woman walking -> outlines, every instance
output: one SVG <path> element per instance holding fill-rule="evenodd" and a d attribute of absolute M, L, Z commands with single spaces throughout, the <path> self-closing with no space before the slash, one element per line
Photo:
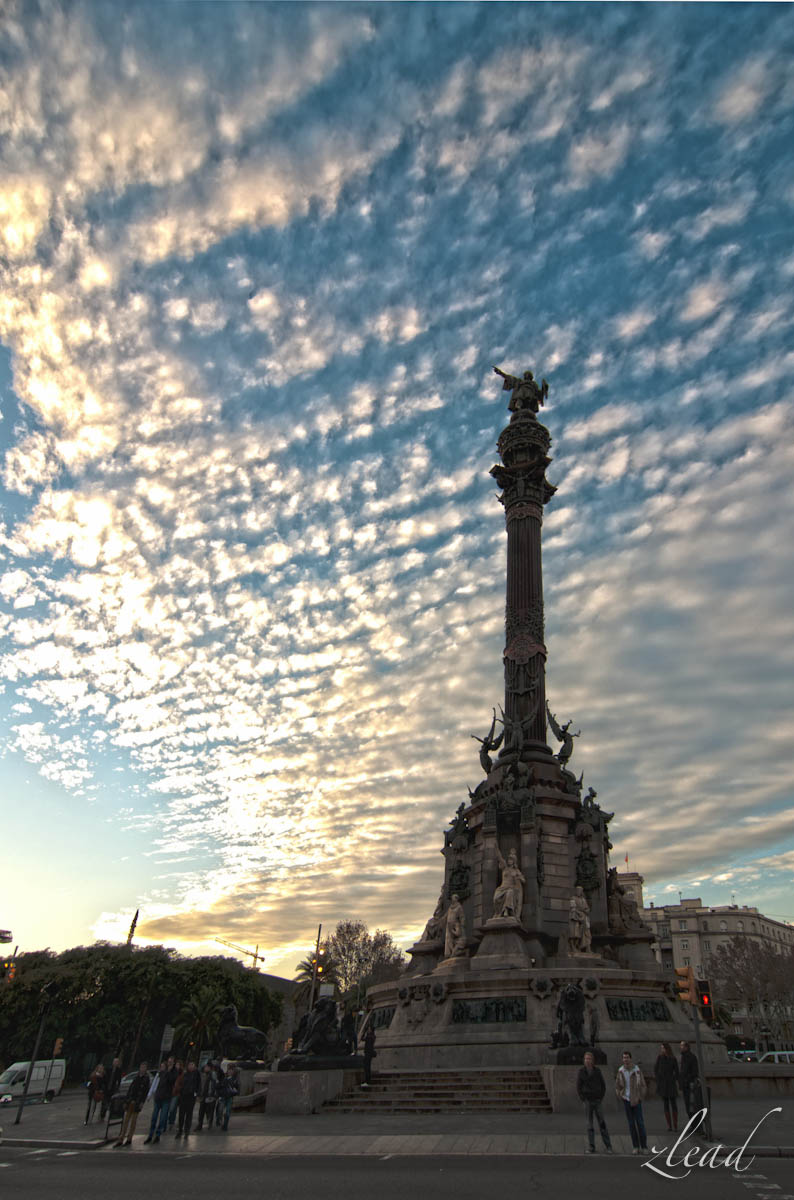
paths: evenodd
<path fill-rule="evenodd" d="M 107 1084 L 104 1065 L 100 1062 L 91 1075 L 88 1082 L 88 1104 L 84 1124 L 88 1124 L 90 1119 L 94 1116 L 97 1104 L 102 1104 L 106 1094 Z"/>
<path fill-rule="evenodd" d="M 660 1053 L 656 1060 L 654 1071 L 657 1096 L 663 1100 L 665 1116 L 668 1130 L 677 1130 L 678 1124 L 677 1098 L 679 1082 L 679 1071 L 677 1062 L 668 1043 L 664 1042 L 661 1046 Z"/>

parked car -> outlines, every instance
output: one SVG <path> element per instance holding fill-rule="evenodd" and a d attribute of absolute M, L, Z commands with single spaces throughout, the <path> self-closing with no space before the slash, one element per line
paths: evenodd
<path fill-rule="evenodd" d="M 784 1064 L 794 1064 L 794 1051 L 770 1051 L 763 1054 L 758 1061 L 761 1063 Z"/>
<path fill-rule="evenodd" d="M 37 1060 L 34 1064 L 28 1094 L 31 1099 L 44 1098 L 51 1100 L 60 1093 L 65 1077 L 65 1059 L 51 1059 L 49 1060 Z M 0 1103 L 9 1103 L 22 1096 L 26 1077 L 30 1062 L 15 1062 L 0 1075 Z"/>
<path fill-rule="evenodd" d="M 735 1061 L 742 1062 L 758 1062 L 757 1052 L 753 1051 L 743 1051 L 732 1051 L 731 1056 Z"/>

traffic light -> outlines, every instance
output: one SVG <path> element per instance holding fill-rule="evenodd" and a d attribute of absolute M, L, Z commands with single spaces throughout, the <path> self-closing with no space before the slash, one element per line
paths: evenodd
<path fill-rule="evenodd" d="M 695 986 L 694 974 L 691 967 L 684 967 L 680 968 L 675 968 L 676 984 L 679 999 L 690 1004 L 697 1004 L 697 998 Z"/>
<path fill-rule="evenodd" d="M 697 1003 L 704 1021 L 711 1024 L 713 1019 L 713 1009 L 711 991 L 708 980 L 697 980 L 696 987 Z"/>
<path fill-rule="evenodd" d="M 3 962 L 3 974 L 7 982 L 13 981 L 16 975 L 16 962 L 12 958 Z"/>
<path fill-rule="evenodd" d="M 62 1053 L 64 1038 L 59 1036 L 55 1041 L 53 1048 L 52 1058 L 56 1058 Z"/>

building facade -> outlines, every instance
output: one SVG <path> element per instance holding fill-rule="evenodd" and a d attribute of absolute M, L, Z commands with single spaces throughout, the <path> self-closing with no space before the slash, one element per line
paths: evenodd
<path fill-rule="evenodd" d="M 705 906 L 700 897 L 681 899 L 679 903 L 659 906 L 644 903 L 642 876 L 636 872 L 624 872 L 619 875 L 621 886 L 635 898 L 642 918 L 655 931 L 654 948 L 658 962 L 672 974 L 675 968 L 691 966 L 696 978 L 709 978 L 709 958 L 720 945 L 736 937 L 751 937 L 779 954 L 794 947 L 794 925 L 766 916 L 755 907 L 741 905 Z M 743 1010 L 737 1009 L 731 1012 L 731 1029 L 723 1031 L 733 1040 L 746 1041 L 752 1037 L 750 1024 Z M 769 1048 L 785 1049 L 794 1048 L 794 1044 Z"/>

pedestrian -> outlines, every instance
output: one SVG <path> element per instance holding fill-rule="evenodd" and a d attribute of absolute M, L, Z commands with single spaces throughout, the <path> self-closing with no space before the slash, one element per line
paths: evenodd
<path fill-rule="evenodd" d="M 699 1109 L 701 1098 L 698 1061 L 688 1042 L 681 1040 L 680 1045 L 681 1057 L 679 1075 L 681 1089 L 688 1118 Z"/>
<path fill-rule="evenodd" d="M 193 1112 L 196 1099 L 201 1089 L 201 1078 L 194 1061 L 189 1060 L 181 1080 L 181 1084 L 178 1096 L 178 1128 L 175 1136 L 178 1138 L 182 1136 L 186 1137 L 190 1134 Z"/>
<path fill-rule="evenodd" d="M 372 1081 L 371 1074 L 371 1063 L 373 1058 L 377 1056 L 377 1050 L 375 1049 L 376 1035 L 374 1029 L 370 1023 L 367 1028 L 364 1038 L 364 1067 L 365 1079 L 361 1086 L 362 1088 L 370 1086 Z"/>
<path fill-rule="evenodd" d="M 158 1143 L 167 1126 L 174 1085 L 177 1075 L 174 1057 L 172 1056 L 162 1063 L 155 1082 L 153 1093 L 153 1112 L 148 1136 L 143 1144 Z"/>
<path fill-rule="evenodd" d="M 117 1092 L 123 1075 L 120 1058 L 114 1057 L 110 1070 L 106 1074 L 106 1089 L 102 1102 L 100 1116 L 104 1120 L 111 1103 L 113 1097 Z"/>
<path fill-rule="evenodd" d="M 642 1107 L 642 1102 L 646 1093 L 646 1084 L 640 1067 L 633 1064 L 631 1053 L 625 1050 L 622 1055 L 622 1064 L 618 1069 L 615 1082 L 616 1094 L 623 1102 L 635 1154 L 647 1153 L 647 1138 Z"/>
<path fill-rule="evenodd" d="M 589 1153 L 595 1153 L 594 1116 L 598 1121 L 599 1129 L 606 1153 L 612 1153 L 611 1142 L 602 1109 L 602 1104 L 606 1091 L 606 1085 L 601 1071 L 595 1064 L 595 1057 L 592 1051 L 585 1051 L 583 1065 L 578 1074 L 577 1081 L 577 1092 L 579 1099 L 584 1103 L 587 1120 L 587 1128 Z"/>
<path fill-rule="evenodd" d="M 170 1128 L 174 1127 L 176 1120 L 179 1096 L 181 1089 L 184 1072 L 183 1062 L 177 1059 L 175 1065 L 177 1074 L 172 1093 L 172 1099 L 169 1107 L 168 1124 Z"/>
<path fill-rule="evenodd" d="M 678 1130 L 678 1118 L 677 1099 L 679 1079 L 679 1071 L 678 1064 L 673 1054 L 669 1043 L 663 1042 L 660 1049 L 660 1053 L 656 1060 L 654 1071 L 657 1096 L 663 1100 L 664 1112 L 668 1130 Z"/>
<path fill-rule="evenodd" d="M 226 1077 L 222 1067 L 221 1060 L 216 1064 L 215 1071 L 215 1090 L 216 1094 L 215 1121 L 216 1128 L 220 1128 L 223 1119 Z"/>
<path fill-rule="evenodd" d="M 140 1062 L 138 1073 L 131 1082 L 127 1092 L 123 1120 L 120 1134 L 114 1146 L 119 1147 L 123 1145 L 130 1146 L 136 1127 L 138 1115 L 147 1099 L 150 1091 L 151 1083 L 147 1061 Z"/>
<path fill-rule="evenodd" d="M 94 1117 L 97 1104 L 102 1104 L 105 1096 L 107 1083 L 104 1065 L 100 1062 L 95 1068 L 90 1077 L 87 1084 L 88 1092 L 88 1102 L 84 1124 L 88 1124 L 90 1120 Z"/>
<path fill-rule="evenodd" d="M 234 1064 L 229 1064 L 222 1086 L 222 1090 L 217 1105 L 216 1112 L 223 1117 L 222 1131 L 228 1131 L 229 1121 L 232 1109 L 234 1097 L 240 1093 L 240 1083 L 237 1068 Z"/>
<path fill-rule="evenodd" d="M 354 1014 L 346 1009 L 340 1024 L 340 1035 L 347 1048 L 347 1053 L 355 1055 L 357 1048 L 356 1028 Z"/>
<path fill-rule="evenodd" d="M 198 1123 L 196 1127 L 196 1131 L 201 1131 L 206 1117 L 208 1129 L 212 1130 L 216 1101 L 216 1077 L 212 1062 L 205 1064 L 202 1074 Z"/>

